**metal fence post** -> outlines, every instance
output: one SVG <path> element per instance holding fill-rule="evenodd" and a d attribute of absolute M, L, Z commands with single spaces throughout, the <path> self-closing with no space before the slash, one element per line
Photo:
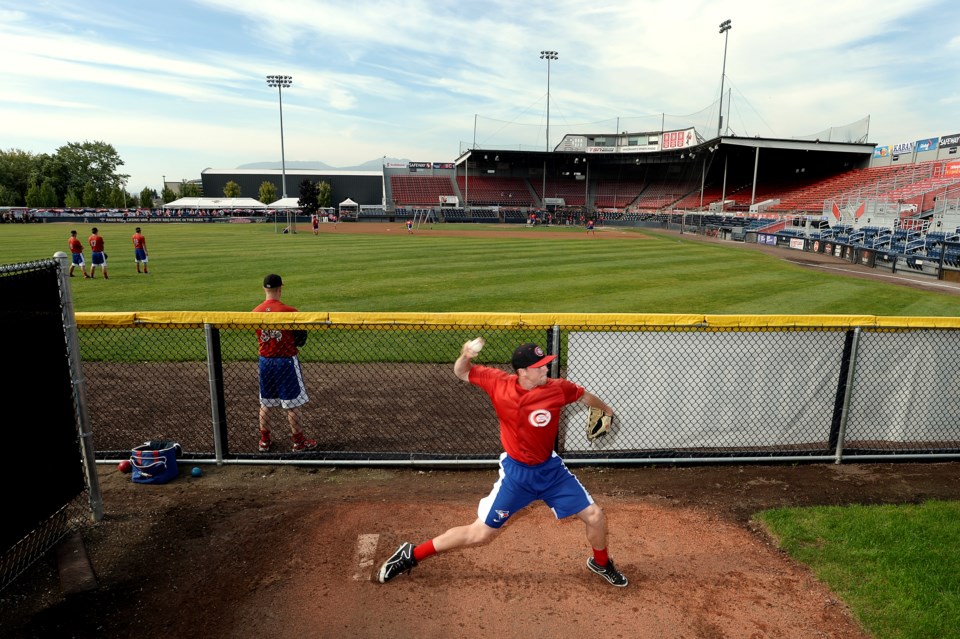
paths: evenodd
<path fill-rule="evenodd" d="M 862 330 L 859 326 L 853 330 L 849 359 L 849 363 L 847 367 L 842 409 L 837 439 L 835 457 L 835 464 L 841 463 L 845 434 L 849 413 L 849 408 L 853 385 L 855 377 L 858 346 Z"/>
<path fill-rule="evenodd" d="M 206 343 L 209 388 L 210 392 L 212 422 L 216 463 L 221 466 L 228 445 L 227 438 L 227 422 L 223 380 L 222 357 L 219 329 L 210 324 L 204 324 Z"/>
<path fill-rule="evenodd" d="M 553 378 L 559 377 L 560 357 L 560 327 L 555 325 L 548 330 L 548 354 L 554 354 L 558 357 L 552 361 L 550 365 L 549 376 Z"/>
<path fill-rule="evenodd" d="M 93 520 L 98 523 L 104 517 L 103 501 L 95 465 L 95 454 L 86 398 L 86 388 L 80 358 L 79 342 L 71 291 L 68 278 L 69 258 L 64 252 L 57 252 L 54 256 L 59 264 L 62 316 L 72 382 L 77 425 L 89 495 L 89 499 Z"/>

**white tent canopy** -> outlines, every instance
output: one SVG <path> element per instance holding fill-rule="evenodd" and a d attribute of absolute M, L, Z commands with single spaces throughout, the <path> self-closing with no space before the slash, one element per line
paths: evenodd
<path fill-rule="evenodd" d="M 299 208 L 299 198 L 288 197 L 279 199 L 278 200 L 267 205 L 267 208 L 272 209 Z"/>
<path fill-rule="evenodd" d="M 252 198 L 232 198 L 184 197 L 164 205 L 164 209 L 262 209 L 266 207 L 262 202 Z"/>
<path fill-rule="evenodd" d="M 349 198 L 347 198 L 339 204 L 339 208 L 342 212 L 344 209 L 355 212 L 359 210 L 359 206 L 356 202 Z"/>

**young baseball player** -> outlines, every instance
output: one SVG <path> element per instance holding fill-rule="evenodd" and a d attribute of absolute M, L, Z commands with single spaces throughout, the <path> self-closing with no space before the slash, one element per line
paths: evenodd
<path fill-rule="evenodd" d="M 148 267 L 148 257 L 145 238 L 142 234 L 140 227 L 135 227 L 135 233 L 132 237 L 132 241 L 135 252 L 135 259 L 137 272 L 141 274 L 141 263 L 143 267 L 142 273 L 149 274 Z"/>
<path fill-rule="evenodd" d="M 259 452 L 269 452 L 273 445 L 270 426 L 270 411 L 279 406 L 285 410 L 293 441 L 293 452 L 311 451 L 317 447 L 316 440 L 306 438 L 300 426 L 300 408 L 309 401 L 299 361 L 296 331 L 257 328 L 256 332 L 259 356 L 258 362 L 260 393 L 259 427 L 260 431 Z M 266 300 L 254 308 L 252 312 L 269 312 L 274 313 L 297 312 L 297 309 L 281 302 L 283 282 L 280 275 L 268 274 L 262 282 Z"/>
<path fill-rule="evenodd" d="M 464 344 L 454 366 L 456 376 L 483 389 L 490 397 L 499 420 L 501 439 L 505 451 L 500 457 L 500 475 L 490 494 L 480 500 L 477 519 L 471 524 L 452 528 L 440 535 L 417 546 L 404 542 L 379 569 L 378 581 L 383 584 L 437 553 L 491 541 L 510 517 L 537 499 L 543 500 L 559 519 L 575 515 L 584 522 L 587 539 L 594 553 L 586 562 L 588 569 L 601 576 L 614 586 L 625 587 L 629 581 L 614 565 L 607 548 L 607 526 L 604 513 L 554 450 L 561 409 L 567 404 L 578 402 L 612 415 L 613 410 L 599 398 L 571 381 L 547 378 L 547 366 L 557 356 L 547 355 L 537 344 L 529 343 L 519 346 L 513 353 L 512 364 L 516 373 L 512 375 L 498 369 L 473 364 L 472 360 L 484 345 L 481 337 Z"/>
<path fill-rule="evenodd" d="M 68 247 L 71 253 L 71 265 L 69 268 L 69 276 L 72 278 L 75 267 L 79 266 L 85 279 L 90 277 L 87 272 L 83 254 L 83 245 L 78 238 L 76 230 L 71 230 L 68 240 Z"/>

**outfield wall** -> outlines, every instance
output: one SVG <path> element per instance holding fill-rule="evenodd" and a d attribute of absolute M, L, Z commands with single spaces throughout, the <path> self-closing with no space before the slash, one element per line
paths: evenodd
<path fill-rule="evenodd" d="M 747 316 L 615 314 L 315 313 L 269 314 L 239 313 L 80 313 L 76 315 L 97 459 L 111 462 L 126 457 L 130 448 L 153 438 L 180 441 L 186 458 L 219 463 L 394 464 L 443 466 L 496 463 L 500 448 L 496 419 L 486 395 L 454 377 L 452 366 L 463 342 L 481 334 L 488 343 L 476 362 L 506 369 L 515 345 L 534 340 L 559 356 L 550 374 L 569 378 L 601 396 L 616 412 L 614 430 L 604 438 L 587 441 L 585 408 L 575 404 L 565 410 L 556 449 L 570 462 L 580 464 L 799 460 L 812 461 L 960 457 L 960 419 L 954 399 L 960 380 L 960 318 L 848 316 Z M 320 445 L 311 453 L 290 453 L 286 426 L 279 417 L 273 425 L 277 447 L 272 453 L 257 453 L 258 382 L 255 328 L 307 329 L 309 339 L 299 354 L 310 402 L 303 407 L 303 430 Z"/>

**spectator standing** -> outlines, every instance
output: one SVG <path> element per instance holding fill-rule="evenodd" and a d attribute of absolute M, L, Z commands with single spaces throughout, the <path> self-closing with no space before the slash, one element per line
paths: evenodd
<path fill-rule="evenodd" d="M 377 579 L 381 583 L 385 583 L 439 552 L 488 542 L 495 538 L 509 518 L 536 500 L 543 500 L 559 519 L 575 515 L 585 524 L 586 536 L 593 550 L 586 563 L 589 570 L 601 576 L 614 587 L 625 587 L 629 582 L 615 566 L 608 553 L 606 517 L 602 510 L 554 451 L 561 411 L 565 405 L 577 402 L 613 414 L 612 409 L 595 395 L 569 380 L 548 378 L 546 366 L 557 356 L 547 355 L 537 344 L 529 343 L 518 346 L 512 356 L 514 376 L 496 368 L 474 365 L 471 361 L 483 346 L 482 338 L 464 343 L 454 366 L 454 374 L 461 380 L 478 386 L 489 395 L 500 423 L 500 438 L 505 451 L 500 457 L 499 478 L 489 495 L 481 499 L 477 511 L 478 517 L 470 524 L 452 528 L 440 535 L 417 546 L 405 541 L 380 568 Z"/>
<path fill-rule="evenodd" d="M 68 245 L 71 255 L 71 265 L 69 269 L 69 276 L 72 277 L 74 276 L 73 272 L 76 266 L 80 266 L 84 279 L 91 277 L 87 274 L 83 253 L 83 245 L 77 237 L 77 230 L 71 230 Z"/>
<path fill-rule="evenodd" d="M 148 274 L 148 257 L 145 237 L 142 235 L 140 227 L 136 227 L 132 238 L 135 254 L 135 260 L 138 273 L 141 273 L 141 263 L 143 266 L 142 274 Z"/>
<path fill-rule="evenodd" d="M 107 264 L 107 255 L 104 249 L 104 239 L 98 233 L 97 227 L 92 227 L 92 233 L 87 240 L 92 250 L 91 259 L 90 278 L 95 280 L 95 270 L 98 266 L 101 268 L 104 279 L 108 279 Z"/>
<path fill-rule="evenodd" d="M 285 410 L 293 441 L 293 452 L 313 450 L 318 445 L 315 440 L 305 438 L 300 425 L 300 407 L 309 401 L 298 357 L 295 330 L 271 329 L 256 329 L 259 348 L 259 378 L 260 394 L 259 427 L 260 433 L 259 452 L 268 452 L 272 446 L 270 423 L 270 409 L 279 406 Z M 263 279 L 265 301 L 254 308 L 252 312 L 269 312 L 274 313 L 297 312 L 297 309 L 281 302 L 283 282 L 280 275 L 270 274 Z"/>

